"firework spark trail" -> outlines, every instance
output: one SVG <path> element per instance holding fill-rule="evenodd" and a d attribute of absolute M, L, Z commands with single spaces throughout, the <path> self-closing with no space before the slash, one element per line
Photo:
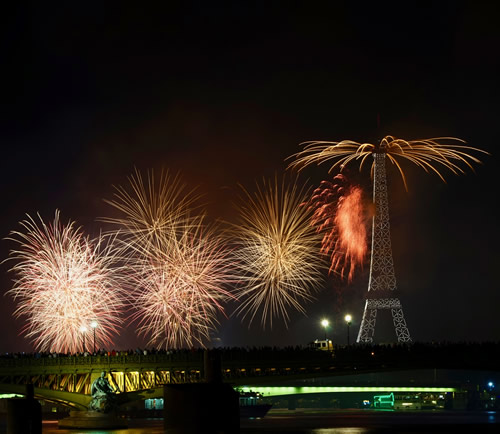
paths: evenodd
<path fill-rule="evenodd" d="M 345 264 L 350 263 L 348 278 L 351 282 L 356 266 L 362 266 L 368 249 L 367 242 L 366 224 L 362 202 L 362 191 L 359 187 L 353 186 L 349 190 L 340 200 L 337 213 L 335 217 L 335 223 L 340 234 L 338 242 L 338 251 L 342 252 L 342 256 L 345 257 Z M 346 265 L 342 267 L 341 274 L 343 275 Z M 341 261 L 341 256 L 337 260 L 337 266 Z"/>
<path fill-rule="evenodd" d="M 346 178 L 342 175 L 335 175 L 334 182 L 322 181 L 319 188 L 315 189 L 309 202 L 302 204 L 307 206 L 314 212 L 310 222 L 315 226 L 318 233 L 323 233 L 320 253 L 330 256 L 330 267 L 329 272 L 337 272 L 343 277 L 348 267 L 348 281 L 352 280 L 356 267 L 362 266 L 367 252 L 367 244 L 366 221 L 362 198 L 362 191 L 360 187 L 347 184 Z"/>
<path fill-rule="evenodd" d="M 176 232 L 189 225 L 197 226 L 196 218 L 191 217 L 196 202 L 199 198 L 193 190 L 187 191 L 185 185 L 181 181 L 179 175 L 171 175 L 169 171 L 162 171 L 156 178 L 153 171 L 148 172 L 145 179 L 137 169 L 134 174 L 128 177 L 129 187 L 115 186 L 114 200 L 104 200 L 110 205 L 120 212 L 124 217 L 119 218 L 103 217 L 101 221 L 112 224 L 119 228 L 120 238 L 124 240 L 127 249 L 147 252 L 152 248 L 158 248 L 168 250 L 168 242 L 177 236 Z"/>
<path fill-rule="evenodd" d="M 303 189 L 298 189 L 295 183 L 291 189 L 286 188 L 283 180 L 281 186 L 276 178 L 274 183 L 264 181 L 262 186 L 257 185 L 257 192 L 253 195 L 243 188 L 245 197 L 241 201 L 239 208 L 241 222 L 235 226 L 235 237 L 238 241 L 235 250 L 236 262 L 241 274 L 241 286 L 238 293 L 239 298 L 243 300 L 234 313 L 243 315 L 243 319 L 249 316 L 249 324 L 253 322 L 257 314 L 261 312 L 261 323 L 265 327 L 268 321 L 272 329 L 273 317 L 281 317 L 286 326 L 289 320 L 288 308 L 305 313 L 302 303 L 313 299 L 313 291 L 317 290 L 322 280 L 322 270 L 323 262 L 316 252 L 321 238 L 310 224 L 311 211 L 300 205 L 308 195 Z"/>
<path fill-rule="evenodd" d="M 12 231 L 8 238 L 18 243 L 20 247 L 10 252 L 9 260 L 15 260 L 16 264 L 9 270 L 17 274 L 12 290 L 6 292 L 12 296 L 18 305 L 14 316 L 27 318 L 27 323 L 21 332 L 33 341 L 36 348 L 42 351 L 71 352 L 83 351 L 81 326 L 89 327 L 92 320 L 99 322 L 96 331 L 96 343 L 102 345 L 112 343 L 112 335 L 116 333 L 121 323 L 120 314 L 124 305 L 120 289 L 119 268 L 115 266 L 117 258 L 113 240 L 102 236 L 92 240 L 84 236 L 80 228 L 75 228 L 73 221 L 64 226 L 60 221 L 59 211 L 56 211 L 53 223 L 46 225 L 39 215 L 40 225 L 28 215 L 28 219 L 21 222 L 24 232 Z"/>
<path fill-rule="evenodd" d="M 480 163 L 479 159 L 470 154 L 470 150 L 490 155 L 487 152 L 473 147 L 463 145 L 466 141 L 451 137 L 442 137 L 409 141 L 386 135 L 379 144 L 361 143 L 349 140 L 344 140 L 339 142 L 321 141 L 311 141 L 302 143 L 304 150 L 291 156 L 296 158 L 295 162 L 290 163 L 289 168 L 301 168 L 311 164 L 320 164 L 332 160 L 336 160 L 330 168 L 330 172 L 336 167 L 343 168 L 353 161 L 359 161 L 360 171 L 368 158 L 375 153 L 385 153 L 390 161 L 396 166 L 402 178 L 405 188 L 407 188 L 406 177 L 399 161 L 404 159 L 422 168 L 427 172 L 431 171 L 435 173 L 444 181 L 444 177 L 438 167 L 443 167 L 455 174 L 465 173 L 460 166 L 463 165 L 473 170 L 472 163 Z M 374 163 L 371 166 L 373 172 Z"/>
<path fill-rule="evenodd" d="M 185 192 L 178 176 L 172 177 L 167 173 L 156 179 L 151 171 L 148 175 L 146 184 L 143 180 L 138 171 L 129 179 L 131 192 L 126 188 L 118 186 L 114 201 L 106 201 L 122 213 L 123 217 L 101 219 L 118 226 L 116 232 L 123 242 L 123 253 L 130 271 L 129 285 L 133 299 L 132 305 L 135 311 L 130 319 L 139 323 L 138 334 L 149 337 L 149 343 L 172 348 L 191 346 L 195 343 L 202 345 L 217 324 L 217 313 L 224 313 L 223 302 L 233 296 L 224 288 L 234 280 L 226 247 L 216 231 L 216 227 L 205 224 L 205 216 L 192 214 L 198 197 L 191 191 Z"/>

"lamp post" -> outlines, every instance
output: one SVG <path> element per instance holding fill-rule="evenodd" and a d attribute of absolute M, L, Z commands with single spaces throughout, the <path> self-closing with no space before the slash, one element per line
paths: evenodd
<path fill-rule="evenodd" d="M 91 321 L 90 325 L 93 329 L 93 355 L 95 355 L 96 351 L 96 328 L 98 327 L 98 323 L 96 320 L 92 320 L 94 321 Z"/>
<path fill-rule="evenodd" d="M 80 328 L 80 332 L 82 332 L 83 338 L 83 353 L 87 352 L 86 351 L 85 339 L 86 337 L 87 327 L 85 326 L 81 326 Z"/>
<path fill-rule="evenodd" d="M 351 322 L 352 322 L 352 317 L 350 314 L 346 314 L 344 319 L 345 319 L 347 326 L 347 344 L 349 347 L 350 343 L 350 334 L 349 334 Z"/>
<path fill-rule="evenodd" d="M 325 340 L 327 339 L 326 331 L 329 324 L 329 321 L 327 319 L 323 319 L 321 322 L 322 327 L 324 328 Z"/>

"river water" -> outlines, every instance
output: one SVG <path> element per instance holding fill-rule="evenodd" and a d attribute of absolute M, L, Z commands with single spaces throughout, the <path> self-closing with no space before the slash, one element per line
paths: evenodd
<path fill-rule="evenodd" d="M 467 432 L 475 434 L 500 432 L 500 413 L 493 411 L 470 412 L 444 411 L 403 412 L 358 410 L 313 410 L 303 411 L 298 410 L 294 411 L 271 412 L 263 419 L 241 419 L 240 426 L 240 434 L 271 434 L 275 433 L 300 434 L 323 434 L 412 433 L 458 433 Z M 43 421 L 43 434 L 159 434 L 164 432 L 162 419 L 129 420 L 129 428 L 118 430 L 59 430 L 56 421 Z"/>

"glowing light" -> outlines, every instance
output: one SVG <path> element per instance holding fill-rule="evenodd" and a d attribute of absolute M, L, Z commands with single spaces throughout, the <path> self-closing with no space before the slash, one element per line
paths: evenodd
<path fill-rule="evenodd" d="M 355 269 L 363 264 L 368 250 L 366 225 L 367 227 L 367 217 L 364 210 L 361 187 L 349 185 L 346 178 L 342 175 L 334 176 L 334 182 L 322 181 L 319 188 L 315 189 L 310 200 L 306 204 L 313 212 L 311 223 L 315 226 L 318 233 L 324 232 L 321 245 L 321 253 L 330 256 L 330 267 L 329 272 L 337 272 L 342 278 L 348 268 L 348 280 L 351 281 L 354 275 Z"/>
<path fill-rule="evenodd" d="M 321 322 L 322 327 L 324 327 L 324 328 L 328 327 L 329 323 L 330 322 L 326 319 L 323 319 Z"/>
<path fill-rule="evenodd" d="M 346 315 L 345 315 L 344 319 L 346 322 L 346 323 L 350 324 L 352 320 L 352 316 L 348 314 Z"/>
<path fill-rule="evenodd" d="M 281 317 L 286 326 L 289 320 L 289 308 L 305 313 L 302 303 L 313 299 L 312 291 L 317 289 L 323 278 L 322 273 L 323 261 L 316 253 L 320 238 L 310 223 L 311 211 L 299 205 L 306 199 L 307 191 L 298 188 L 294 182 L 291 187 L 285 187 L 284 179 L 280 185 L 277 179 L 273 182 L 264 180 L 263 185 L 257 185 L 257 191 L 253 195 L 243 188 L 245 195 L 239 207 L 241 223 L 234 225 L 236 242 L 235 253 L 236 263 L 241 275 L 241 284 L 238 295 L 242 301 L 236 310 L 236 314 L 243 314 L 243 319 L 249 315 L 250 325 L 259 311 L 261 314 L 261 322 L 265 329 L 267 321 L 272 328 L 273 317 Z"/>
<path fill-rule="evenodd" d="M 196 342 L 203 346 L 210 333 L 217 325 L 217 314 L 224 311 L 222 303 L 229 298 L 234 298 L 226 287 L 234 281 L 229 254 L 221 237 L 216 234 L 216 228 L 205 223 L 205 217 L 191 214 L 196 197 L 190 192 L 181 195 L 182 188 L 178 179 L 162 173 L 158 181 L 151 172 L 148 176 L 146 186 L 139 172 L 134 177 L 129 177 L 131 192 L 119 186 L 115 200 L 107 202 L 126 215 L 119 218 L 108 218 L 104 220 L 118 225 L 117 234 L 123 234 L 123 250 L 129 272 L 128 280 L 134 311 L 130 320 L 138 322 L 138 334 L 149 337 L 149 344 L 174 348 L 185 346 L 191 347 Z"/>
<path fill-rule="evenodd" d="M 459 389 L 448 387 L 402 387 L 380 386 L 375 387 L 347 386 L 316 386 L 294 387 L 274 387 L 255 385 L 246 385 L 239 388 L 241 391 L 246 392 L 252 391 L 260 393 L 265 397 L 297 394 L 318 393 L 327 393 L 346 392 L 350 393 L 369 392 L 425 392 L 434 393 L 457 392 Z"/>
<path fill-rule="evenodd" d="M 24 232 L 12 231 L 8 239 L 18 242 L 19 248 L 10 252 L 10 259 L 17 262 L 10 270 L 16 274 L 13 287 L 8 293 L 14 298 L 18 306 L 14 314 L 18 317 L 25 317 L 28 323 L 20 332 L 33 341 L 36 348 L 42 351 L 69 352 L 77 352 L 82 348 L 78 341 L 79 331 L 95 317 L 99 317 L 102 324 L 96 338 L 104 344 L 112 344 L 111 335 L 116 333 L 121 322 L 120 313 L 124 306 L 116 250 L 112 239 L 100 236 L 93 240 L 84 236 L 80 228 L 75 228 L 73 221 L 64 226 L 59 220 L 59 211 L 55 211 L 54 223 L 46 225 L 39 215 L 40 225 L 28 215 L 28 219 L 21 222 Z"/>
<path fill-rule="evenodd" d="M 445 168 L 456 174 L 464 173 L 461 164 L 473 170 L 472 163 L 480 163 L 479 159 L 469 153 L 473 151 L 489 154 L 480 149 L 464 145 L 466 142 L 460 139 L 452 137 L 442 137 L 409 141 L 386 135 L 379 144 L 361 143 L 349 140 L 344 140 L 339 142 L 321 141 L 310 141 L 302 143 L 304 150 L 292 156 L 297 159 L 288 166 L 295 168 L 301 168 L 311 164 L 321 164 L 328 161 L 336 160 L 331 167 L 330 171 L 337 167 L 341 170 L 347 165 L 354 161 L 359 162 L 360 170 L 366 162 L 367 158 L 375 153 L 385 153 L 390 160 L 397 168 L 407 189 L 406 177 L 399 161 L 404 159 L 420 167 L 426 171 L 435 172 L 444 182 L 444 177 L 438 168 Z M 373 172 L 374 163 L 370 164 Z"/>

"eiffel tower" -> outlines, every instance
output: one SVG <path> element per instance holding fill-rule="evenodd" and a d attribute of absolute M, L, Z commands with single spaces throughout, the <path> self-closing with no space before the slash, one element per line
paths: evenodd
<path fill-rule="evenodd" d="M 370 272 L 369 276 L 368 293 L 357 341 L 363 343 L 373 343 L 377 313 L 380 309 L 391 309 L 393 321 L 398 342 L 404 343 L 412 342 L 403 313 L 403 308 L 399 299 L 392 294 L 396 288 L 396 281 L 390 235 L 388 196 L 384 152 L 373 153 L 374 161 L 374 176 L 373 198 L 375 205 L 375 213 L 372 226 L 372 242 Z"/>

